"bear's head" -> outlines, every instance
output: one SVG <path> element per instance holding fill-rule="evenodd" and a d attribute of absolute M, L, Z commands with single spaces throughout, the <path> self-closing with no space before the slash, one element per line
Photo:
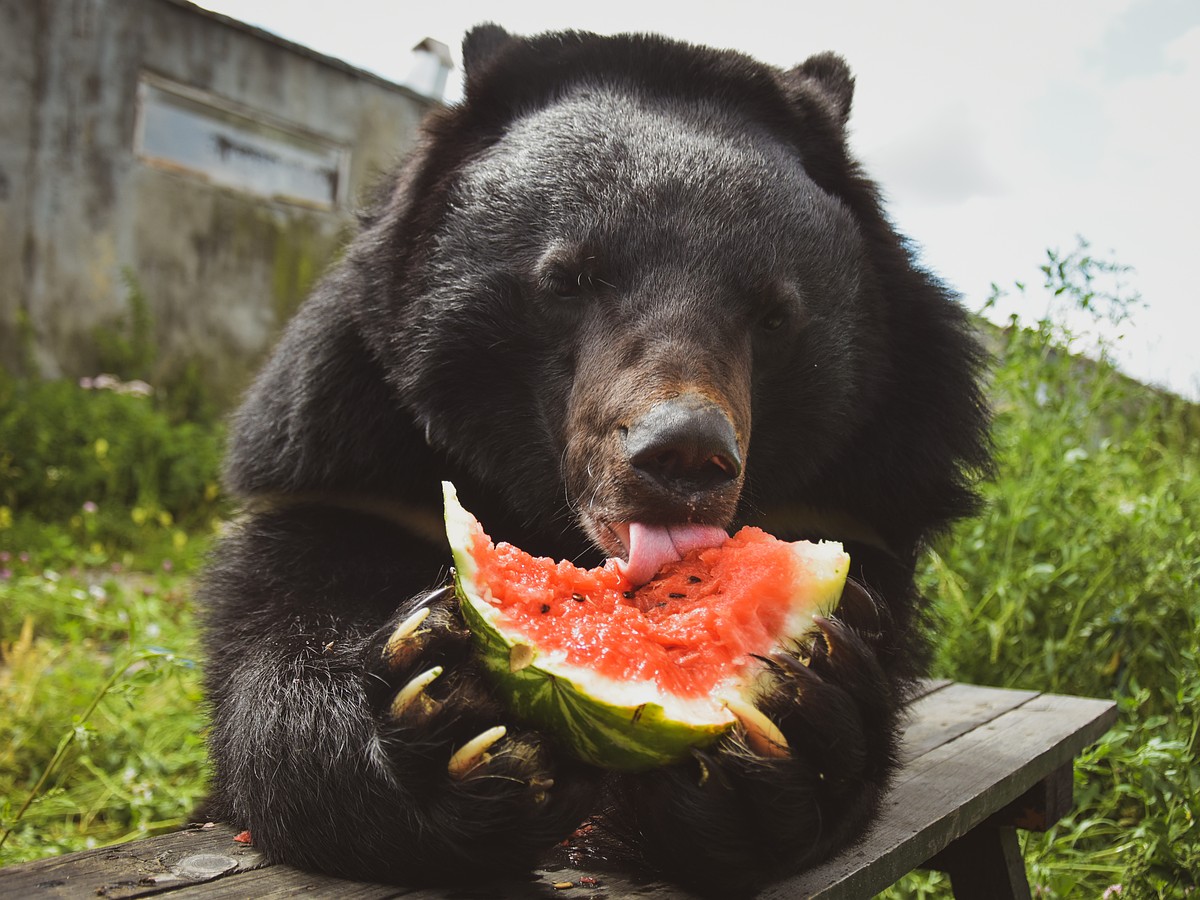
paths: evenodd
<path fill-rule="evenodd" d="M 608 554 L 627 555 L 633 529 L 685 543 L 738 520 L 767 522 L 791 509 L 816 510 L 859 523 L 882 543 L 902 549 L 970 506 L 969 469 L 984 462 L 984 412 L 975 383 L 979 359 L 960 310 L 939 284 L 916 266 L 844 145 L 854 81 L 840 58 L 823 54 L 786 71 L 738 55 L 647 36 L 604 37 L 574 32 L 519 38 L 485 25 L 465 39 L 466 99 L 429 119 L 421 143 L 345 261 L 354 327 L 421 436 L 530 521 L 575 522 Z"/>

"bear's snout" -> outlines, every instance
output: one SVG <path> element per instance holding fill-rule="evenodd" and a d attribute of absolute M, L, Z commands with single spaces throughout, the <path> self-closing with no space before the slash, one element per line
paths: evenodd
<path fill-rule="evenodd" d="M 697 393 L 659 401 L 626 430 L 624 442 L 628 463 L 639 475 L 654 486 L 678 495 L 687 496 L 717 491 L 737 481 L 743 467 L 734 426 L 722 409 Z"/>

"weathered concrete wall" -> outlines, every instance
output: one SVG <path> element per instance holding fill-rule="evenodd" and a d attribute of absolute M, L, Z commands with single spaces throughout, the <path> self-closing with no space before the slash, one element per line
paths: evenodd
<path fill-rule="evenodd" d="M 13 370 L 32 367 L 45 376 L 94 374 L 99 363 L 95 329 L 111 327 L 129 314 L 131 283 L 147 302 L 158 347 L 155 375 L 166 378 L 191 360 L 200 362 L 208 387 L 226 401 L 236 394 L 289 315 L 346 239 L 356 202 L 410 147 L 430 100 L 348 66 L 178 0 L 0 0 L 0 242 L 0 361 Z M 137 152 L 140 83 L 150 78 L 196 90 L 198 96 L 345 148 L 349 159 L 339 201 L 333 208 L 270 199 L 213 184 L 193 172 L 143 159 Z"/>

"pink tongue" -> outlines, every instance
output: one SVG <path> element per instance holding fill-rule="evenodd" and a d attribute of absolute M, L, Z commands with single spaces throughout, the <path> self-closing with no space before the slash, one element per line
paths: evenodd
<path fill-rule="evenodd" d="M 721 545 L 729 536 L 723 529 L 713 526 L 689 525 L 651 526 L 635 522 L 629 525 L 629 558 L 627 562 L 618 560 L 617 567 L 636 587 L 648 582 L 665 564 L 678 560 L 692 549 Z"/>

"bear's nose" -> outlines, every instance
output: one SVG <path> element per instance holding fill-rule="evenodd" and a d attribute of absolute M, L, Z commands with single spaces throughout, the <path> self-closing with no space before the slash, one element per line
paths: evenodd
<path fill-rule="evenodd" d="M 696 394 L 685 394 L 679 397 L 657 403 L 627 430 L 625 448 L 630 465 L 640 473 L 672 492 L 683 495 L 718 490 L 739 477 L 742 465 L 734 427 L 723 411 L 709 400 Z"/>

